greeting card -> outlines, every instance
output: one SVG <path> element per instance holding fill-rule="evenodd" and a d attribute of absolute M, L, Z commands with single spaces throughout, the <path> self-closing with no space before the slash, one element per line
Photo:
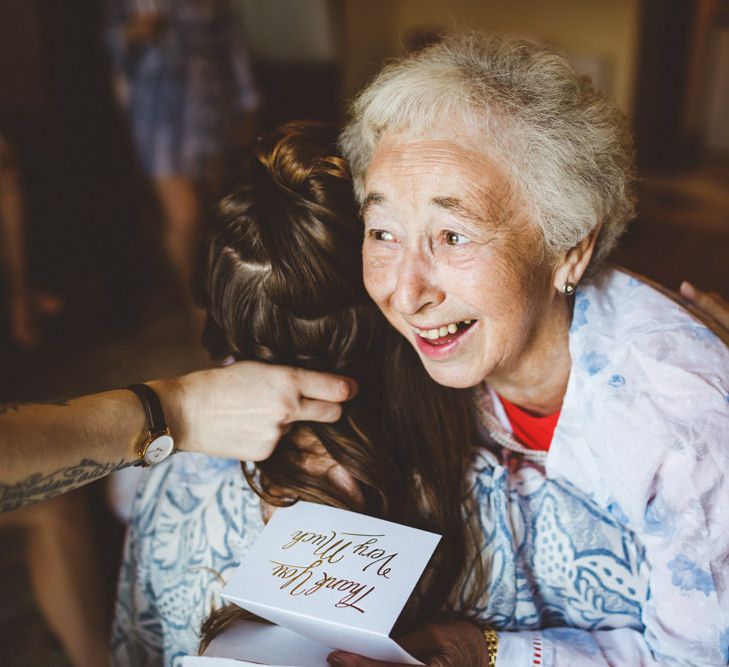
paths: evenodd
<path fill-rule="evenodd" d="M 299 501 L 291 507 L 277 510 L 224 589 L 223 598 L 277 625 L 239 622 L 219 635 L 211 644 L 204 658 L 185 658 L 184 667 L 224 667 L 226 659 L 235 659 L 234 665 L 262 664 L 292 667 L 324 667 L 327 653 L 337 649 L 358 653 L 374 659 L 413 665 L 422 664 L 401 648 L 389 635 L 401 611 L 431 557 L 441 537 L 431 533 L 352 512 Z"/>

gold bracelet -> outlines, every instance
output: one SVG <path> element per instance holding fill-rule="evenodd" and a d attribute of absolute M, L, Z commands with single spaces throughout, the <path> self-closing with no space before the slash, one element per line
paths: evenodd
<path fill-rule="evenodd" d="M 497 632 L 493 628 L 489 628 L 483 631 L 484 640 L 485 638 L 488 660 L 487 667 L 496 667 L 496 662 L 498 650 L 498 645 L 499 641 Z"/>

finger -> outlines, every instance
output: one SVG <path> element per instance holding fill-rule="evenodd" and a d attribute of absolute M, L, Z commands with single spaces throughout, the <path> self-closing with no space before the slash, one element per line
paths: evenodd
<path fill-rule="evenodd" d="M 338 375 L 317 372 L 304 369 L 293 369 L 297 386 L 301 395 L 306 398 L 329 402 L 339 403 L 353 398 L 357 392 L 357 384 L 353 379 Z"/>
<path fill-rule="evenodd" d="M 427 663 L 428 667 L 453 667 L 453 665 L 468 665 L 478 663 L 476 658 L 481 652 L 481 646 L 483 642 L 481 630 L 468 622 L 455 620 L 438 623 L 429 623 L 409 633 L 397 638 L 397 642 L 410 654 Z M 469 655 L 469 645 L 472 649 L 475 639 L 475 654 L 472 650 Z"/>
<path fill-rule="evenodd" d="M 421 627 L 410 633 L 397 637 L 396 641 L 403 649 L 412 655 L 422 659 L 436 651 L 435 641 L 432 635 L 428 630 L 428 625 Z"/>
<path fill-rule="evenodd" d="M 342 408 L 339 403 L 320 400 L 314 400 L 303 398 L 299 402 L 298 408 L 290 414 L 287 422 L 302 421 L 312 421 L 330 423 L 338 421 L 342 413 Z"/>
<path fill-rule="evenodd" d="M 697 298 L 697 290 L 691 283 L 687 281 L 683 281 L 679 287 L 679 291 L 682 296 L 693 303 L 695 303 Z"/>
<path fill-rule="evenodd" d="M 407 634 L 397 637 L 396 641 L 401 647 L 411 655 L 421 660 L 426 661 L 429 667 L 446 667 L 451 664 L 450 660 L 444 653 L 440 644 L 437 629 L 433 624 L 427 624 Z"/>
<path fill-rule="evenodd" d="M 721 299 L 717 293 L 707 293 L 697 288 L 688 281 L 683 281 L 679 289 L 681 294 L 688 300 L 706 312 L 713 315 L 712 310 Z"/>

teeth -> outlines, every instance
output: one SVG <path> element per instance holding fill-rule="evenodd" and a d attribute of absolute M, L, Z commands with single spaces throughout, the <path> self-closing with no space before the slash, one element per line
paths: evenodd
<path fill-rule="evenodd" d="M 449 334 L 453 334 L 457 332 L 459 323 L 452 322 L 438 328 L 427 329 L 427 330 L 414 327 L 414 330 L 417 335 L 430 340 L 435 340 Z M 460 323 L 467 326 L 475 320 L 465 320 Z"/>

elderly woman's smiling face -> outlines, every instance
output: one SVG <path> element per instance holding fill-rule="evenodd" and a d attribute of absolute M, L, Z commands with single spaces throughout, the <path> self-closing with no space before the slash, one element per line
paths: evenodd
<path fill-rule="evenodd" d="M 394 327 L 414 345 L 431 377 L 441 384 L 454 387 L 472 387 L 487 378 L 508 383 L 529 375 L 529 365 L 539 356 L 555 325 L 555 316 L 564 310 L 564 300 L 555 296 L 553 271 L 556 266 L 546 258 L 540 232 L 531 224 L 513 189 L 497 165 L 476 148 L 449 138 L 448 133 L 426 137 L 387 135 L 380 141 L 366 173 L 363 212 L 365 231 L 363 250 L 364 278 L 367 290 Z"/>

